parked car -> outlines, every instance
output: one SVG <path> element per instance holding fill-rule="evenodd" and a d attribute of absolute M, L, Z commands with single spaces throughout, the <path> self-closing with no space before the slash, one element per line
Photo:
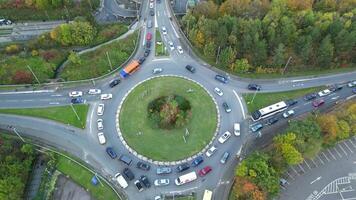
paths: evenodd
<path fill-rule="evenodd" d="M 117 158 L 117 155 L 115 151 L 114 151 L 112 147 L 107 147 L 106 150 L 107 154 L 113 159 Z"/>
<path fill-rule="evenodd" d="M 214 91 L 218 96 L 223 96 L 223 92 L 220 88 L 216 87 L 215 86 Z"/>
<path fill-rule="evenodd" d="M 219 137 L 218 141 L 222 144 L 226 142 L 231 136 L 231 133 L 228 131 L 226 131 L 223 135 Z"/>
<path fill-rule="evenodd" d="M 227 77 L 226 77 L 222 75 L 217 75 L 216 74 L 215 79 L 220 82 L 225 84 L 229 82 L 228 81 Z"/>
<path fill-rule="evenodd" d="M 316 99 L 318 100 L 314 100 L 312 104 L 313 106 L 317 108 L 318 107 L 319 107 L 325 103 L 326 102 L 322 99 Z"/>
<path fill-rule="evenodd" d="M 186 67 L 185 68 L 192 73 L 195 73 L 196 69 L 192 66 L 190 65 L 186 65 Z"/>
<path fill-rule="evenodd" d="M 146 49 L 144 53 L 144 57 L 148 57 L 150 53 L 150 49 Z"/>
<path fill-rule="evenodd" d="M 199 165 L 204 161 L 202 156 L 197 156 L 199 157 L 196 157 L 193 161 L 191 165 L 193 167 L 195 167 Z"/>
<path fill-rule="evenodd" d="M 261 90 L 261 86 L 253 83 L 251 84 L 249 84 L 248 87 L 249 90 L 259 90 L 257 91 Z"/>
<path fill-rule="evenodd" d="M 143 187 L 141 182 L 139 181 L 141 180 L 136 180 L 134 183 L 139 192 L 142 192 L 143 191 Z"/>
<path fill-rule="evenodd" d="M 149 179 L 148 180 L 147 176 L 143 175 L 140 177 L 140 180 L 146 188 L 150 188 L 151 186 Z"/>
<path fill-rule="evenodd" d="M 131 165 L 132 161 L 132 160 L 129 156 L 123 155 L 121 155 L 119 159 L 119 160 L 129 166 Z"/>
<path fill-rule="evenodd" d="M 329 89 L 325 89 L 325 90 L 318 92 L 318 95 L 321 97 L 329 95 L 331 92 Z"/>
<path fill-rule="evenodd" d="M 222 105 L 226 113 L 230 113 L 232 111 L 228 104 L 225 102 L 224 101 Z"/>
<path fill-rule="evenodd" d="M 103 128 L 103 119 L 98 119 L 97 122 L 97 129 L 100 130 L 98 131 L 103 130 L 104 126 Z"/>
<path fill-rule="evenodd" d="M 154 16 L 155 14 L 154 10 L 150 10 L 149 12 L 151 16 Z"/>
<path fill-rule="evenodd" d="M 173 171 L 172 170 L 170 167 L 160 167 L 156 169 L 156 172 L 158 175 L 169 174 Z"/>
<path fill-rule="evenodd" d="M 104 112 L 104 104 L 99 104 L 97 110 L 97 114 L 98 116 L 102 116 Z"/>
<path fill-rule="evenodd" d="M 101 100 L 105 100 L 112 99 L 112 94 L 110 93 L 108 94 L 101 94 Z"/>
<path fill-rule="evenodd" d="M 210 166 L 207 166 L 205 167 L 198 171 L 200 172 L 198 172 L 199 176 L 201 176 L 202 177 L 206 175 L 213 170 L 212 169 Z"/>
<path fill-rule="evenodd" d="M 119 84 L 121 81 L 118 79 L 113 79 L 115 80 L 111 80 L 109 84 L 110 87 L 112 88 Z"/>
<path fill-rule="evenodd" d="M 298 103 L 298 101 L 294 99 L 290 99 L 285 101 L 286 103 L 289 107 L 294 105 Z"/>
<path fill-rule="evenodd" d="M 170 50 L 174 50 L 175 49 L 174 45 L 172 41 L 170 41 L 168 42 L 170 49 Z"/>
<path fill-rule="evenodd" d="M 240 124 L 238 123 L 234 123 L 234 135 L 236 136 L 240 136 Z"/>
<path fill-rule="evenodd" d="M 263 125 L 261 123 L 257 123 L 257 124 L 252 125 L 250 128 L 252 132 L 256 132 L 263 128 Z"/>
<path fill-rule="evenodd" d="M 276 121 L 277 123 L 279 119 L 276 117 L 271 117 L 273 118 L 269 118 L 267 122 L 267 124 L 271 125 L 276 123 Z"/>
<path fill-rule="evenodd" d="M 146 58 L 145 57 L 141 57 L 138 62 L 140 64 L 142 64 L 145 60 Z"/>
<path fill-rule="evenodd" d="M 309 101 L 314 99 L 318 96 L 317 95 L 316 93 L 311 93 L 309 94 L 308 94 L 304 96 L 304 100 Z"/>
<path fill-rule="evenodd" d="M 82 98 L 80 97 L 76 98 L 71 99 L 71 103 L 74 104 L 79 104 L 87 102 Z"/>
<path fill-rule="evenodd" d="M 211 147 L 207 150 L 206 155 L 207 157 L 211 157 L 217 150 L 218 149 L 214 146 Z"/>
<path fill-rule="evenodd" d="M 130 181 L 134 179 L 135 177 L 133 172 L 128 168 L 124 168 L 123 173 L 128 180 Z"/>
<path fill-rule="evenodd" d="M 167 30 L 165 26 L 162 26 L 162 31 L 163 35 L 167 35 Z"/>
<path fill-rule="evenodd" d="M 81 97 L 83 94 L 83 92 L 81 91 L 73 91 L 69 93 L 69 97 Z"/>
<path fill-rule="evenodd" d="M 285 118 L 287 118 L 295 114 L 294 110 L 289 110 L 285 112 L 284 111 L 283 116 Z"/>
<path fill-rule="evenodd" d="M 92 95 L 101 94 L 101 90 L 99 89 L 89 89 L 88 94 Z"/>
<path fill-rule="evenodd" d="M 181 46 L 177 46 L 177 49 L 180 54 L 183 54 L 183 50 Z"/>
<path fill-rule="evenodd" d="M 161 68 L 154 68 L 152 72 L 153 74 L 157 74 L 162 72 L 164 70 Z"/>
<path fill-rule="evenodd" d="M 102 144 L 102 145 L 106 143 L 106 139 L 103 132 L 100 132 L 96 135 L 98 135 L 99 143 Z"/>
<path fill-rule="evenodd" d="M 136 167 L 145 171 L 149 171 L 150 169 L 150 165 L 139 161 L 136 166 Z"/>
<path fill-rule="evenodd" d="M 180 165 L 176 168 L 176 170 L 178 173 L 188 170 L 190 167 L 188 163 L 184 163 Z"/>
<path fill-rule="evenodd" d="M 351 81 L 346 85 L 351 88 L 356 86 L 356 80 L 352 81 Z"/>
<path fill-rule="evenodd" d="M 224 153 L 221 158 L 220 161 L 221 164 L 225 164 L 228 159 L 230 155 L 230 153 L 228 152 L 224 152 Z"/>
<path fill-rule="evenodd" d="M 116 173 L 115 176 L 116 181 L 117 181 L 122 188 L 124 188 L 128 187 L 128 183 L 127 182 L 124 178 L 120 173 Z"/>
<path fill-rule="evenodd" d="M 157 186 L 164 186 L 169 185 L 170 182 L 169 179 L 157 179 L 154 181 L 154 185 Z"/>

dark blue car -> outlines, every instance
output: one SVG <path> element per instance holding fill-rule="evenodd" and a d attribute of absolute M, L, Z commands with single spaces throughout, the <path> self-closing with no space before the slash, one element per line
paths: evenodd
<path fill-rule="evenodd" d="M 77 98 L 75 98 L 71 99 L 71 103 L 74 104 L 78 104 L 85 103 L 85 100 L 83 98 L 79 97 Z"/>
<path fill-rule="evenodd" d="M 115 152 L 112 147 L 107 147 L 106 150 L 107 154 L 113 159 L 117 158 L 117 154 Z"/>
<path fill-rule="evenodd" d="M 216 75 L 215 78 L 216 80 L 225 84 L 228 82 L 228 81 L 227 77 L 220 75 Z"/>
<path fill-rule="evenodd" d="M 191 165 L 191 166 L 195 167 L 202 163 L 203 161 L 203 157 L 202 156 L 198 156 L 198 157 L 194 159 Z"/>

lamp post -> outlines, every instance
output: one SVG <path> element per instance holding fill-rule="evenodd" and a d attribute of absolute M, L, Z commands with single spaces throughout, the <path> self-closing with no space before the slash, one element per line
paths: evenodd
<path fill-rule="evenodd" d="M 38 83 L 39 85 L 40 83 L 40 81 L 39 80 L 29 65 L 26 65 L 26 66 L 30 71 L 35 78 Z"/>

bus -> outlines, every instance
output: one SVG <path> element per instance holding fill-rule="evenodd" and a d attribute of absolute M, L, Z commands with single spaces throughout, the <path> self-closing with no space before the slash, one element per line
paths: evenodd
<path fill-rule="evenodd" d="M 177 186 L 185 184 L 193 181 L 197 179 L 197 176 L 195 172 L 194 171 L 189 173 L 188 173 L 179 177 L 176 180 L 175 178 L 175 183 Z"/>
<path fill-rule="evenodd" d="M 253 121 L 256 121 L 260 119 L 266 118 L 273 115 L 283 111 L 287 109 L 288 105 L 283 101 L 282 101 L 280 102 L 279 102 L 261 109 L 253 112 L 252 115 L 252 116 Z"/>
<path fill-rule="evenodd" d="M 204 191 L 203 200 L 212 200 L 212 195 L 213 195 L 212 191 L 208 190 L 206 190 Z"/>
<path fill-rule="evenodd" d="M 129 65 L 128 65 L 124 68 L 120 70 L 120 75 L 122 78 L 126 78 L 127 77 L 139 69 L 140 64 L 139 63 L 137 60 L 132 61 Z"/>

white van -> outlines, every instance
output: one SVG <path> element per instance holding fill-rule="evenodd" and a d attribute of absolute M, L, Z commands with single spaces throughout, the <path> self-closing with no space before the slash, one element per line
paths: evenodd
<path fill-rule="evenodd" d="M 185 184 L 193 181 L 197 179 L 197 175 L 196 175 L 195 171 L 188 173 L 179 177 L 176 180 L 175 178 L 175 183 L 177 186 Z"/>
<path fill-rule="evenodd" d="M 102 116 L 104 112 L 104 104 L 99 104 L 97 110 L 97 114 L 98 116 Z"/>
<path fill-rule="evenodd" d="M 238 123 L 234 123 L 234 132 L 235 136 L 240 136 L 240 124 Z"/>
<path fill-rule="evenodd" d="M 115 177 L 120 186 L 125 189 L 127 186 L 128 188 L 128 183 L 127 182 L 124 178 L 120 173 L 116 173 L 118 174 L 115 174 Z"/>

